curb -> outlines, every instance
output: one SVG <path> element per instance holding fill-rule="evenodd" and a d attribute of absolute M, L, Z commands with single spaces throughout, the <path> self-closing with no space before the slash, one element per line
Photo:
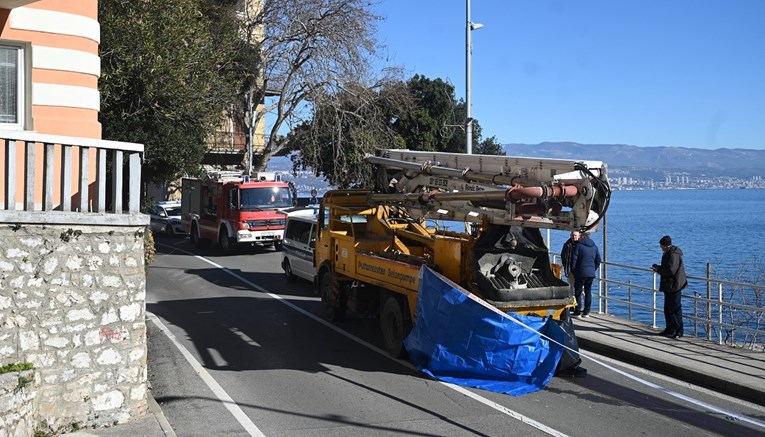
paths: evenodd
<path fill-rule="evenodd" d="M 723 376 L 718 376 L 697 372 L 681 366 L 669 363 L 653 357 L 643 355 L 617 347 L 608 345 L 592 340 L 578 337 L 579 346 L 597 353 L 624 361 L 631 364 L 639 366 L 652 371 L 676 378 L 689 383 L 765 407 L 765 391 L 729 381 Z"/>
<path fill-rule="evenodd" d="M 171 437 L 177 437 L 169 422 L 166 418 L 161 408 L 151 394 L 149 394 L 147 399 L 149 411 L 154 415 L 162 430 L 166 436 Z"/>

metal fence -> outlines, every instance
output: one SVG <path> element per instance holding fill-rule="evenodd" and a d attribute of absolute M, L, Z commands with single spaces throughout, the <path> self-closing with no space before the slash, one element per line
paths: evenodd
<path fill-rule="evenodd" d="M 765 285 L 734 282 L 716 279 L 711 276 L 711 265 L 707 264 L 707 277 L 688 276 L 689 286 L 682 291 L 683 311 L 686 333 L 718 343 L 761 351 L 765 351 Z M 663 327 L 663 293 L 658 290 L 659 277 L 653 270 L 617 263 L 607 262 L 602 264 L 599 270 L 597 293 L 593 289 L 593 301 L 599 313 L 612 315 L 649 324 L 658 328 L 657 317 Z M 558 259 L 558 255 L 553 255 L 553 263 Z"/>

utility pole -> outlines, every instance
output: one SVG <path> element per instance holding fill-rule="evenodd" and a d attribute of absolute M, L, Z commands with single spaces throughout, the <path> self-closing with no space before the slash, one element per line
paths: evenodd
<path fill-rule="evenodd" d="M 467 154 L 472 154 L 472 124 L 473 120 L 472 115 L 471 84 L 471 79 L 472 73 L 471 69 L 472 55 L 472 43 L 471 32 L 484 26 L 479 23 L 475 23 L 471 22 L 471 11 L 470 0 L 466 0 L 466 115 L 465 128 L 466 136 Z"/>

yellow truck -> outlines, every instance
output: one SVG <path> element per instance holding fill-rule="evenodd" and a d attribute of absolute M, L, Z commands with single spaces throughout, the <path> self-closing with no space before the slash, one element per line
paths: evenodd
<path fill-rule="evenodd" d="M 318 217 L 318 231 L 315 249 L 316 284 L 327 320 L 343 319 L 347 311 L 378 314 L 384 347 L 390 355 L 399 356 L 404 352 L 402 342 L 412 328 L 416 307 L 420 267 L 425 265 L 501 310 L 565 320 L 568 308 L 576 304 L 567 284 L 554 274 L 540 229 L 593 230 L 606 210 L 610 194 L 605 164 L 595 161 L 575 161 L 393 150 L 385 150 L 366 160 L 377 169 L 377 188 L 370 190 L 333 190 L 324 195 Z"/>

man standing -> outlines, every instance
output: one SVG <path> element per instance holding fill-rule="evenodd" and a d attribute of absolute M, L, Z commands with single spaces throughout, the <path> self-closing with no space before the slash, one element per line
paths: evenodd
<path fill-rule="evenodd" d="M 575 279 L 575 294 L 577 302 L 577 307 L 573 314 L 574 317 L 589 317 L 591 307 L 592 295 L 592 285 L 596 272 L 599 267 L 601 260 L 598 249 L 594 242 L 590 239 L 587 233 L 583 233 L 579 238 L 572 253 L 571 260 L 571 269 Z M 582 302 L 582 293 L 584 293 L 584 302 Z"/>
<path fill-rule="evenodd" d="M 571 285 L 573 285 L 573 277 L 571 269 L 571 257 L 576 244 L 580 237 L 580 232 L 576 230 L 571 232 L 570 237 L 564 244 L 561 251 L 561 259 L 562 269 L 565 274 Z"/>
<path fill-rule="evenodd" d="M 659 289 L 664 293 L 664 306 L 665 324 L 666 328 L 658 334 L 675 339 L 683 337 L 682 295 L 681 290 L 687 286 L 687 279 L 683 259 L 683 252 L 676 246 L 672 245 L 672 241 L 670 235 L 666 235 L 661 238 L 659 243 L 663 253 L 661 261 L 661 265 L 653 264 L 652 269 L 660 275 L 660 285 Z"/>

